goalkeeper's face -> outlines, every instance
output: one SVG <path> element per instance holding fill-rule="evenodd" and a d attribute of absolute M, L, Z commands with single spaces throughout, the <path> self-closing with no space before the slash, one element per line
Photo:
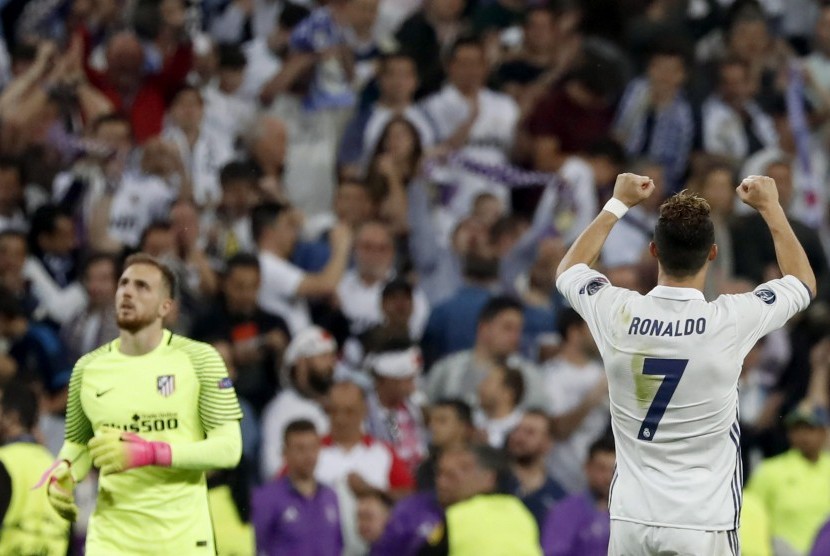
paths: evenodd
<path fill-rule="evenodd" d="M 154 266 L 146 264 L 133 264 L 124 271 L 119 281 L 116 296 L 116 315 L 119 328 L 134 333 L 149 326 L 156 325 L 160 326 L 163 318 L 169 313 L 172 307 L 172 300 L 168 291 L 164 284 L 161 271 Z"/>

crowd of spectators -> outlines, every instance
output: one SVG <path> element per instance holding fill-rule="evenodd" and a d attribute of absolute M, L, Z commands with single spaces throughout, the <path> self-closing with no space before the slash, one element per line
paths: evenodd
<path fill-rule="evenodd" d="M 706 285 L 706 298 L 747 291 L 779 274 L 771 237 L 759 216 L 736 202 L 734 187 L 746 174 L 770 175 L 818 278 L 818 297 L 805 315 L 763 339 L 748 356 L 739 382 L 746 491 L 742 534 L 747 555 L 830 554 L 830 457 L 824 451 L 830 392 L 830 213 L 830 3 L 814 0 L 295 0 L 4 0 L 0 10 L 0 385 L 22 382 L 34 388 L 41 402 L 37 438 L 55 453 L 61 445 L 68 379 L 77 357 L 118 336 L 113 304 L 120 263 L 129 252 L 144 251 L 169 264 L 179 278 L 176 306 L 167 324 L 174 332 L 213 344 L 225 359 L 243 407 L 244 459 L 238 468 L 208 476 L 217 543 L 221 555 L 606 554 L 609 526 L 606 504 L 614 467 L 606 379 L 588 327 L 555 291 L 554 271 L 565 250 L 609 197 L 618 172 L 650 175 L 658 189 L 650 201 L 631 210 L 613 230 L 597 264 L 614 284 L 646 293 L 657 283 L 656 261 L 647 250 L 662 199 L 685 188 L 704 196 L 711 206 L 719 252 Z M 73 530 L 78 555 L 93 499 L 93 479 L 78 486 L 83 513 Z"/>

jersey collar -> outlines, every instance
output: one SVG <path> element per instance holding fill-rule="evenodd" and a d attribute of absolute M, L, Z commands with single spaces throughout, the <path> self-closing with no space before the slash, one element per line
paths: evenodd
<path fill-rule="evenodd" d="M 705 298 L 702 292 L 694 288 L 676 287 L 658 285 L 651 290 L 647 295 L 667 299 L 684 301 L 693 300 L 698 300 L 705 301 Z"/>

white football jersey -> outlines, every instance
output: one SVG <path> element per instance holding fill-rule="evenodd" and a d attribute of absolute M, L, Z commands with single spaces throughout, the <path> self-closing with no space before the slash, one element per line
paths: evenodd
<path fill-rule="evenodd" d="M 792 275 L 768 282 L 745 294 L 721 296 L 713 302 L 707 302 L 700 291 L 694 289 L 658 286 L 646 295 L 612 286 L 606 277 L 581 263 L 561 274 L 556 286 L 587 323 L 601 351 L 609 384 L 610 410 L 618 460 L 609 498 L 610 518 L 648 525 L 711 531 L 736 529 L 739 524 L 742 482 L 737 386 L 743 359 L 760 337 L 785 324 L 788 319 L 811 303 L 808 288 Z"/>

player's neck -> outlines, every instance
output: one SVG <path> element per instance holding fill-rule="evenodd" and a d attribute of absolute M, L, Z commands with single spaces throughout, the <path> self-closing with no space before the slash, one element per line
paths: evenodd
<path fill-rule="evenodd" d="M 513 472 L 520 484 L 522 492 L 526 495 L 535 492 L 544 485 L 547 475 L 543 460 L 538 459 L 531 462 L 527 465 L 522 465 L 517 462 L 512 467 Z"/>
<path fill-rule="evenodd" d="M 680 278 L 668 275 L 661 268 L 658 272 L 658 285 L 662 286 L 682 288 L 688 288 L 695 289 L 702 292 L 705 286 L 706 272 L 705 268 L 693 276 L 685 277 Z"/>
<path fill-rule="evenodd" d="M 559 356 L 567 362 L 580 367 L 585 367 L 592 359 L 587 355 L 582 347 L 575 343 L 565 343 L 560 352 Z"/>
<path fill-rule="evenodd" d="M 289 474 L 289 479 L 296 490 L 304 496 L 308 497 L 312 497 L 315 493 L 317 489 L 317 483 L 313 475 L 309 477 L 305 477 L 293 476 Z"/>
<path fill-rule="evenodd" d="M 156 348 L 161 342 L 163 338 L 163 328 L 160 326 L 151 325 L 135 332 L 131 332 L 123 329 L 120 332 L 120 340 L 119 351 L 124 354 L 130 356 L 139 356 L 147 354 Z"/>

